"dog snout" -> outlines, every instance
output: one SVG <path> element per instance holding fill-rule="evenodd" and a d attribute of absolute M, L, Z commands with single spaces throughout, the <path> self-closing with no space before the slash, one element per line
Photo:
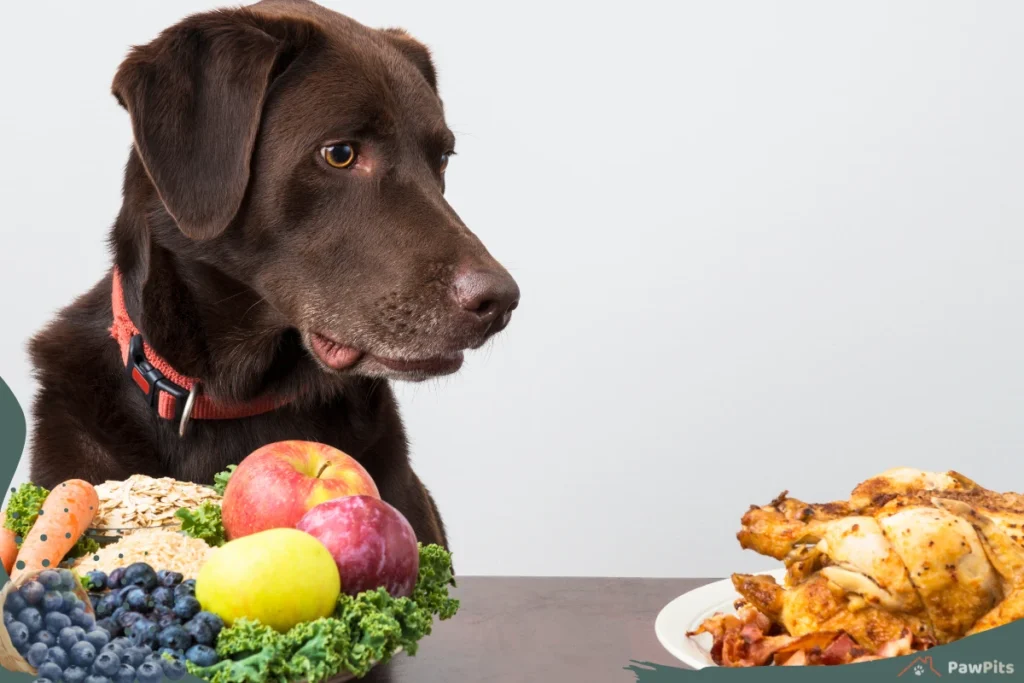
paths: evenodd
<path fill-rule="evenodd" d="M 454 277 L 453 286 L 455 300 L 460 307 L 476 325 L 495 332 L 508 324 L 513 310 L 518 306 L 520 295 L 519 287 L 513 278 L 503 270 L 471 268 L 464 268 Z"/>

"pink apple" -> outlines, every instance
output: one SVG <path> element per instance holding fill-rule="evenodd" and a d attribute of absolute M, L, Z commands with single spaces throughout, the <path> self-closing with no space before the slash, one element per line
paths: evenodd
<path fill-rule="evenodd" d="M 328 501 L 313 508 L 299 521 L 296 528 L 317 538 L 331 553 L 339 569 L 342 592 L 352 595 L 382 587 L 393 597 L 407 597 L 411 595 L 418 577 L 419 553 L 416 536 L 410 524 L 402 514 L 390 505 L 376 497 L 357 495 Z"/>
<path fill-rule="evenodd" d="M 226 535 L 229 540 L 273 528 L 293 528 L 308 511 L 323 502 L 349 495 L 363 495 L 379 498 L 379 493 L 371 477 L 358 462 L 338 449 L 320 443 L 300 441 L 283 441 L 261 447 L 245 458 L 229 479 L 222 502 L 222 514 Z"/>

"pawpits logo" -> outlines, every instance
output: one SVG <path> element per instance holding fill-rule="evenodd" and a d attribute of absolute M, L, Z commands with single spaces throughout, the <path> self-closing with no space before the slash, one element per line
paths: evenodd
<path fill-rule="evenodd" d="M 1014 664 L 1004 662 L 997 660 L 990 660 L 981 662 L 964 663 L 953 661 L 949 661 L 947 669 L 949 674 L 971 674 L 982 675 L 986 674 L 1005 675 L 1012 675 L 1014 672 Z"/>
<path fill-rule="evenodd" d="M 1012 675 L 1015 671 L 1014 664 L 997 660 L 992 660 L 976 662 L 965 662 L 949 661 L 945 667 L 936 665 L 931 656 L 922 656 L 916 658 L 896 676 L 901 677 L 905 675 L 916 677 L 942 677 L 943 672 L 947 675 Z"/>

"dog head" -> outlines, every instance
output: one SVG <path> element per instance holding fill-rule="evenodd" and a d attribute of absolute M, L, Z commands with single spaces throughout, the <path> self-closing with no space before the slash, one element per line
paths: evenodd
<path fill-rule="evenodd" d="M 114 79 L 113 93 L 130 114 L 136 153 L 175 228 L 175 250 L 215 268 L 254 291 L 279 317 L 282 325 L 298 330 L 306 348 L 326 372 L 420 380 L 458 370 L 465 350 L 478 347 L 508 324 L 519 299 L 518 285 L 444 200 L 445 172 L 456 141 L 446 123 L 429 50 L 400 29 L 374 30 L 305 0 L 266 0 L 250 7 L 193 15 L 129 54 Z"/>

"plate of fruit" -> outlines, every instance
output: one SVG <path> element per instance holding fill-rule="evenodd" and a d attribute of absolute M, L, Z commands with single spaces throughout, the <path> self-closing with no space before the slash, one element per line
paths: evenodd
<path fill-rule="evenodd" d="M 15 552 L 2 552 L 5 565 L 13 557 L 12 578 L 0 592 L 4 607 L 4 626 L 0 631 L 0 666 L 37 675 L 41 683 L 153 683 L 165 677 L 175 681 L 189 674 L 214 683 L 276 681 L 319 683 L 359 677 L 398 654 L 415 655 L 421 639 L 431 633 L 435 618 L 451 619 L 460 604 L 448 594 L 454 583 L 449 552 L 439 546 L 419 544 L 407 519 L 381 499 L 373 480 L 358 462 L 342 452 L 321 444 L 292 441 L 266 445 L 215 479 L 216 496 L 176 513 L 181 525 L 172 531 L 142 520 L 139 531 L 75 557 L 80 540 L 91 525 L 96 492 L 85 481 L 67 481 L 31 504 L 13 495 L 7 513 L 16 512 L 21 526 L 4 523 L 3 544 L 13 539 Z M 304 577 L 302 582 L 281 583 L 288 575 Z"/>

